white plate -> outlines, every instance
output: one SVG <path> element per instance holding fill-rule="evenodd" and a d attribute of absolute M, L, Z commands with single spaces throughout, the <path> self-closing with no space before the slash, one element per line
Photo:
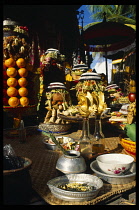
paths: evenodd
<path fill-rule="evenodd" d="M 90 164 L 90 169 L 91 167 L 92 171 L 94 171 L 98 177 L 109 183 L 114 184 L 126 184 L 135 180 L 136 174 L 136 163 L 134 162 L 130 170 L 131 171 L 126 172 L 126 174 L 120 175 L 119 176 L 106 174 L 102 172 L 101 171 L 99 168 L 99 167 L 96 160 L 94 161 Z"/>

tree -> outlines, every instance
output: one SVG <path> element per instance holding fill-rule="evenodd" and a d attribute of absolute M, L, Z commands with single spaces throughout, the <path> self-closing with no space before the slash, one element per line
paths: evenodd
<path fill-rule="evenodd" d="M 95 22 L 88 24 L 85 27 L 84 25 L 84 29 L 86 29 L 92 25 L 93 25 L 97 23 L 102 22 L 103 18 L 103 14 L 105 11 L 106 15 L 106 20 L 108 21 L 119 22 L 127 25 L 135 29 L 136 29 L 136 5 L 86 5 L 88 10 L 92 13 L 94 13 L 90 16 L 95 20 L 100 22 Z"/>

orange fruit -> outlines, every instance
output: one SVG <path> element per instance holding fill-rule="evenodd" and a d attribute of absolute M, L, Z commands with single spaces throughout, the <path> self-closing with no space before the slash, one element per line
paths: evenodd
<path fill-rule="evenodd" d="M 18 80 L 18 84 L 22 87 L 26 87 L 27 86 L 27 82 L 26 78 L 23 77 Z"/>
<path fill-rule="evenodd" d="M 23 87 L 22 87 L 20 88 L 19 88 L 18 92 L 21 97 L 24 97 L 28 95 L 28 91 L 27 88 Z"/>
<path fill-rule="evenodd" d="M 12 87 L 16 87 L 18 83 L 16 78 L 8 78 L 7 83 L 8 86 Z"/>
<path fill-rule="evenodd" d="M 21 97 L 20 100 L 20 104 L 23 106 L 28 106 L 29 102 L 29 99 L 26 97 Z"/>
<path fill-rule="evenodd" d="M 132 93 L 136 93 L 136 87 L 134 86 L 130 86 L 130 92 Z"/>
<path fill-rule="evenodd" d="M 16 97 L 11 97 L 10 99 L 9 97 L 8 104 L 12 107 L 17 107 L 19 104 L 19 99 Z"/>
<path fill-rule="evenodd" d="M 9 67 L 6 72 L 9 77 L 15 77 L 17 74 L 17 70 L 15 68 L 11 67 Z"/>
<path fill-rule="evenodd" d="M 22 77 L 27 77 L 28 73 L 28 70 L 25 68 L 20 68 L 18 71 L 19 75 Z"/>
<path fill-rule="evenodd" d="M 14 87 L 9 87 L 7 90 L 7 94 L 10 98 L 11 97 L 17 96 L 18 92 L 16 88 Z"/>
<path fill-rule="evenodd" d="M 6 67 L 14 67 L 15 65 L 16 64 L 14 59 L 12 58 L 8 58 L 10 59 L 6 59 L 4 63 Z"/>
<path fill-rule="evenodd" d="M 16 65 L 20 68 L 25 67 L 26 63 L 24 59 L 23 58 L 19 58 L 16 62 Z"/>

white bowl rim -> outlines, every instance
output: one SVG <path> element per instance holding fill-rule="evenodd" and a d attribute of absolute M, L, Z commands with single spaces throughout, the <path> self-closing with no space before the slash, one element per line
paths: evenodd
<path fill-rule="evenodd" d="M 100 172 L 98 167 L 98 171 L 94 166 L 95 165 L 96 167 L 97 162 L 95 159 L 94 161 L 90 163 L 90 166 L 91 170 L 95 171 L 94 172 L 99 174 L 100 175 L 113 178 L 118 178 L 119 179 L 127 177 L 131 177 L 131 174 L 123 175 L 116 176 L 118 175 L 116 175 L 103 173 L 101 170 Z M 136 175 L 136 172 L 134 172 L 133 171 L 132 176 Z M 135 165 L 135 162 L 134 163 Z"/>
<path fill-rule="evenodd" d="M 126 162 L 122 162 L 115 165 L 122 164 L 129 164 L 133 162 L 134 162 L 134 158 L 131 156 L 126 154 L 116 153 L 110 153 L 108 154 L 104 154 L 97 156 L 96 160 L 99 162 L 104 163 L 108 165 L 114 164 L 111 162 L 112 163 L 108 162 L 107 162 L 100 160 L 100 158 L 106 156 L 104 157 L 108 156 L 112 156 L 111 157 L 115 155 L 120 156 L 122 156 L 130 158 L 131 160 Z"/>

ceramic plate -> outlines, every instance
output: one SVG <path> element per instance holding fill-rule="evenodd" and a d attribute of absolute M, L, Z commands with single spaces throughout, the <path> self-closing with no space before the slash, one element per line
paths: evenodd
<path fill-rule="evenodd" d="M 99 167 L 96 160 L 94 161 L 90 164 L 90 169 L 91 167 L 92 171 L 94 171 L 98 177 L 109 183 L 114 184 L 124 184 L 134 181 L 136 176 L 136 163 L 134 162 L 131 168 L 128 172 L 125 173 L 127 174 L 118 175 L 120 176 L 106 174 L 102 172 L 101 171 L 99 168 Z"/>

